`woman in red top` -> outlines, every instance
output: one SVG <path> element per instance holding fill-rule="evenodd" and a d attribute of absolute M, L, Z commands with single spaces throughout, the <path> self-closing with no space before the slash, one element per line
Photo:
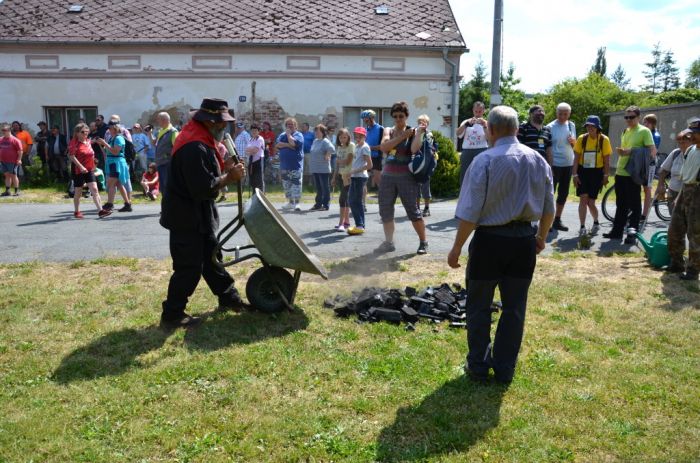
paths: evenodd
<path fill-rule="evenodd" d="M 101 199 L 99 194 L 94 171 L 95 169 L 95 157 L 89 137 L 90 129 L 85 123 L 79 123 L 74 127 L 73 137 L 70 142 L 68 148 L 69 159 L 73 165 L 73 180 L 75 189 L 74 198 L 74 217 L 81 220 L 84 216 L 80 211 L 79 205 L 83 186 L 87 185 L 99 213 L 102 210 Z"/>
<path fill-rule="evenodd" d="M 275 144 L 276 137 L 269 122 L 265 121 L 263 124 L 263 130 L 260 131 L 259 135 L 264 139 L 265 145 L 264 155 L 266 159 L 265 164 L 265 168 L 270 170 L 272 173 L 272 182 L 273 184 L 277 183 L 277 176 L 273 164 L 277 165 L 277 172 L 279 169 L 279 159 L 275 157 L 276 153 Z"/>
<path fill-rule="evenodd" d="M 143 175 L 141 181 L 141 185 L 143 189 L 145 196 L 152 200 L 156 200 L 158 196 L 159 192 L 159 177 L 156 164 L 153 162 L 148 165 L 148 169 Z"/>

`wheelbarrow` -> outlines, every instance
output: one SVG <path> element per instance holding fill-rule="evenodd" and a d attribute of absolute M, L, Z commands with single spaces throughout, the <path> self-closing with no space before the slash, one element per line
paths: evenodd
<path fill-rule="evenodd" d="M 302 272 L 312 273 L 327 279 L 327 273 L 321 262 L 308 248 L 292 229 L 260 190 L 256 188 L 249 201 L 243 206 L 242 185 L 240 181 L 237 185 L 238 213 L 218 234 L 219 244 L 213 255 L 214 262 L 223 267 L 231 266 L 250 259 L 259 259 L 263 266 L 251 273 L 246 285 L 246 295 L 250 304 L 260 311 L 269 313 L 278 312 L 284 309 L 292 310 L 300 278 Z M 245 228 L 253 244 L 230 247 L 224 246 L 239 230 Z M 237 159 L 231 138 L 227 135 L 223 142 L 233 157 Z M 223 252 L 234 252 L 234 259 L 223 261 Z M 253 251 L 248 253 L 241 253 L 246 250 Z M 287 269 L 293 270 L 292 274 Z"/>

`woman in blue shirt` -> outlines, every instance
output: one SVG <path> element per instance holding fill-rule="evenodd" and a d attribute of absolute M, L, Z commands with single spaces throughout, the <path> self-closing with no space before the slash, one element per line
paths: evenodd
<path fill-rule="evenodd" d="M 110 121 L 108 125 L 108 129 L 111 135 L 109 143 L 100 137 L 94 141 L 104 148 L 106 153 L 105 172 L 105 176 L 107 179 L 107 185 L 108 201 L 103 206 L 99 214 L 100 218 L 110 215 L 113 210 L 113 203 L 117 187 L 124 201 L 124 206 L 118 210 L 121 212 L 132 212 L 131 203 L 127 192 L 125 186 L 129 181 L 129 169 L 125 157 L 125 150 L 126 142 L 124 138 L 121 134 L 121 127 L 117 122 Z"/>
<path fill-rule="evenodd" d="M 276 147 L 278 151 L 280 163 L 280 174 L 285 195 L 288 200 L 288 204 L 283 208 L 298 211 L 302 210 L 300 205 L 302 190 L 304 148 L 304 137 L 297 129 L 297 121 L 293 118 L 286 118 L 284 124 L 285 128 L 285 132 L 281 133 L 277 139 Z"/>

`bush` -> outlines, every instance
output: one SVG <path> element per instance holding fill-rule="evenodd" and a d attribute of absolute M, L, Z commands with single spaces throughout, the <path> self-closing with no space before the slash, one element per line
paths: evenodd
<path fill-rule="evenodd" d="M 49 175 L 47 172 L 48 167 L 43 165 L 43 164 L 37 157 L 33 161 L 31 166 L 23 166 L 23 168 L 29 175 L 29 179 L 24 186 L 35 187 L 42 187 L 53 186 L 53 182 L 49 179 Z"/>
<path fill-rule="evenodd" d="M 432 131 L 433 136 L 438 145 L 438 155 L 439 157 L 435 171 L 431 179 L 431 193 L 436 196 L 443 197 L 454 197 L 458 196 L 459 190 L 459 175 L 460 163 L 458 155 L 451 140 L 438 131 Z"/>

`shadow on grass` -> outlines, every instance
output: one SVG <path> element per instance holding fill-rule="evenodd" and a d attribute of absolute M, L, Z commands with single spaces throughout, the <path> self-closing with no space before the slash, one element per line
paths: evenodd
<path fill-rule="evenodd" d="M 234 344 L 249 344 L 276 337 L 282 337 L 294 332 L 304 330 L 308 327 L 309 319 L 303 311 L 297 309 L 292 312 L 283 312 L 275 314 L 267 314 L 255 312 L 244 312 L 239 314 L 229 313 L 214 313 L 205 317 L 204 322 L 196 328 L 188 330 L 185 335 L 185 344 L 189 349 L 205 351 L 212 351 L 224 348 Z"/>
<path fill-rule="evenodd" d="M 130 369 L 142 366 L 136 357 L 161 347 L 171 333 L 163 330 L 156 326 L 150 326 L 144 328 L 136 329 L 130 328 L 108 333 L 94 340 L 87 345 L 79 348 L 67 355 L 52 375 L 52 379 L 61 384 L 65 384 L 75 381 L 88 380 L 110 375 L 118 375 Z"/>
<path fill-rule="evenodd" d="M 662 307 L 665 310 L 676 312 L 688 307 L 689 306 L 696 310 L 700 310 L 700 283 L 697 281 L 684 281 L 679 278 L 679 274 L 675 273 L 668 273 L 664 272 L 661 276 L 662 288 L 663 293 L 667 301 Z"/>
<path fill-rule="evenodd" d="M 495 383 L 479 384 L 463 376 L 444 384 L 424 399 L 419 405 L 399 409 L 394 423 L 382 430 L 377 441 L 377 461 L 421 461 L 444 454 L 466 451 L 481 439 L 491 429 L 498 425 L 502 400 L 508 386 Z"/>
<path fill-rule="evenodd" d="M 329 272 L 329 280 L 340 278 L 346 275 L 354 275 L 363 276 L 379 274 L 389 271 L 394 271 L 399 270 L 400 262 L 407 260 L 417 255 L 412 253 L 384 258 L 385 254 L 375 254 L 371 253 L 355 257 L 332 266 Z"/>

